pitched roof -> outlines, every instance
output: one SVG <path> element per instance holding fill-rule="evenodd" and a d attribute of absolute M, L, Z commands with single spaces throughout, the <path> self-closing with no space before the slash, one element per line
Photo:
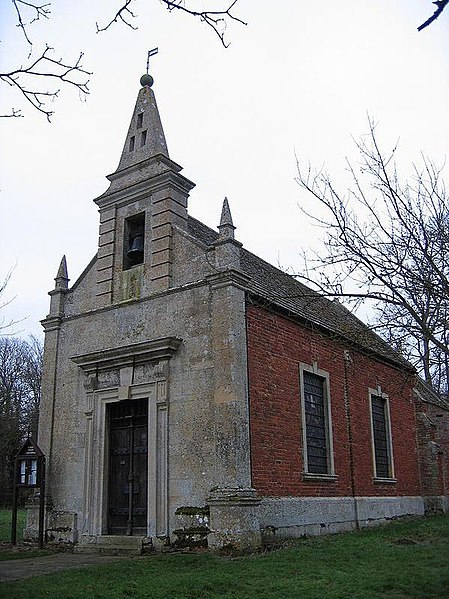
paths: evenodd
<path fill-rule="evenodd" d="M 398 365 L 412 370 L 412 366 L 396 351 L 346 308 L 336 300 L 332 301 L 316 292 L 286 273 L 273 266 L 242 247 L 241 254 L 241 270 L 250 277 L 248 288 L 251 293 L 266 300 L 272 305 L 276 306 L 290 315 L 323 329 L 376 356 Z M 189 215 L 188 224 L 190 234 L 206 245 L 212 245 L 218 240 L 218 233 Z"/>

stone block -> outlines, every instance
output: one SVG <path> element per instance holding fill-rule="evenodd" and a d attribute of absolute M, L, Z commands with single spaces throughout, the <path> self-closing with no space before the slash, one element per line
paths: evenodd
<path fill-rule="evenodd" d="M 97 295 L 101 295 L 106 293 L 110 293 L 112 290 L 112 283 L 111 279 L 106 281 L 102 281 L 97 283 L 96 291 Z"/>
<path fill-rule="evenodd" d="M 172 237 L 172 227 L 169 222 L 165 222 L 161 224 L 152 223 L 152 241 L 162 238 Z"/>
<path fill-rule="evenodd" d="M 151 278 L 154 282 L 154 280 L 170 276 L 170 263 L 168 262 L 164 262 L 166 263 L 159 264 L 151 267 Z"/>
<path fill-rule="evenodd" d="M 262 541 L 259 516 L 260 499 L 254 489 L 230 488 L 217 488 L 212 490 L 207 500 L 210 511 L 210 534 L 208 538 L 208 545 L 212 548 L 221 548 L 244 549 L 260 547 Z"/>
<path fill-rule="evenodd" d="M 99 245 L 100 247 L 107 244 L 112 243 L 114 242 L 115 238 L 115 230 L 113 230 L 106 233 L 101 234 L 99 238 Z"/>
<path fill-rule="evenodd" d="M 101 224 L 107 222 L 107 221 L 115 219 L 115 216 L 116 212 L 115 207 L 111 207 L 113 208 L 107 208 L 100 211 L 100 222 Z"/>
<path fill-rule="evenodd" d="M 169 249 L 164 249 L 156 252 L 152 252 L 152 267 L 153 267 L 166 263 L 170 263 L 171 261 L 171 250 Z"/>
<path fill-rule="evenodd" d="M 100 247 L 97 254 L 97 258 L 99 259 L 108 256 L 112 255 L 114 252 L 114 243 L 110 243 Z"/>

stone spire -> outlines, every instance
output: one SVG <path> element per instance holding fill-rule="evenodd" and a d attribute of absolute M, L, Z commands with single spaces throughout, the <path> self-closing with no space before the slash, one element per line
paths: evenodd
<path fill-rule="evenodd" d="M 219 240 L 234 239 L 234 232 L 236 227 L 233 224 L 231 213 L 228 201 L 225 196 L 223 203 L 220 221 L 220 223 L 218 227 L 219 231 Z"/>
<path fill-rule="evenodd" d="M 234 232 L 236 227 L 233 224 L 230 208 L 226 197 L 223 202 L 220 223 L 218 227 L 219 231 L 218 238 L 215 243 L 215 257 L 217 269 L 240 269 L 240 251 L 242 244 L 235 239 Z"/>
<path fill-rule="evenodd" d="M 55 279 L 55 288 L 49 292 L 51 298 L 50 305 L 50 309 L 49 313 L 45 319 L 40 322 L 42 324 L 46 333 L 59 328 L 64 312 L 65 298 L 68 292 L 68 284 L 69 280 L 68 275 L 66 259 L 65 254 L 61 260 Z"/>
<path fill-rule="evenodd" d="M 69 281 L 67 267 L 66 256 L 64 255 L 61 260 L 57 274 L 55 278 L 55 290 L 67 290 Z"/>
<path fill-rule="evenodd" d="M 173 244 L 172 239 L 175 229 L 188 230 L 187 208 L 189 192 L 195 185 L 181 174 L 182 167 L 170 159 L 158 109 L 152 88 L 153 78 L 148 72 L 140 80 L 141 85 L 118 168 L 115 172 L 106 177 L 110 182 L 109 188 L 94 200 L 100 210 L 100 229 L 98 257 L 96 262 L 97 274 L 96 296 L 98 307 L 105 307 L 117 301 L 123 301 L 131 298 L 130 293 L 138 293 L 140 297 L 169 289 L 172 283 Z M 146 268 L 134 269 L 125 268 L 124 256 L 128 254 L 126 230 L 138 223 L 143 232 L 143 260 Z"/>
<path fill-rule="evenodd" d="M 153 78 L 148 74 L 142 76 L 140 82 L 142 86 L 139 92 L 117 171 L 136 164 L 154 156 L 161 154 L 168 158 L 169 157 L 168 150 L 154 93 L 150 86 L 153 84 Z"/>

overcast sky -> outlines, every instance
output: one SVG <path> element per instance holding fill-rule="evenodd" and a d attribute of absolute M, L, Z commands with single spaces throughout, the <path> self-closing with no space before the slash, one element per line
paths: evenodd
<path fill-rule="evenodd" d="M 13 332 L 42 335 L 39 321 L 48 313 L 49 297 L 61 257 L 66 253 L 72 285 L 97 250 L 98 212 L 92 200 L 108 188 L 105 176 L 116 169 L 145 67 L 147 50 L 157 46 L 160 52 L 151 63 L 155 91 L 171 158 L 184 167 L 183 173 L 197 184 L 190 197 L 189 213 L 214 228 L 218 223 L 224 195 L 229 199 L 238 239 L 249 249 L 274 264 L 298 270 L 300 250 L 316 247 L 319 232 L 309 224 L 297 205 L 313 208 L 310 200 L 295 182 L 295 151 L 302 161 L 325 167 L 344 185 L 345 156 L 354 156 L 353 139 L 367 132 L 367 113 L 377 121 L 380 142 L 386 150 L 400 138 L 401 165 L 406 175 L 422 151 L 440 165 L 447 157 L 449 134 L 449 12 L 420 34 L 415 28 L 434 11 L 430 0 L 239 0 L 234 10 L 249 25 L 230 24 L 225 37 L 232 45 L 225 50 L 212 32 L 192 18 L 166 10 L 157 0 L 137 0 L 135 5 L 137 32 L 118 24 L 105 33 L 95 34 L 95 20 L 104 23 L 113 12 L 111 0 L 53 0 L 51 20 L 34 24 L 31 31 L 37 51 L 45 42 L 57 49 L 56 55 L 74 57 L 84 51 L 83 65 L 93 72 L 88 100 L 82 103 L 77 93 L 63 87 L 50 125 L 43 116 L 21 104 L 25 118 L 0 120 L 0 254 L 0 277 L 15 269 L 3 299 L 16 298 L 2 312 L 5 318 L 23 319 Z M 12 2 L 0 3 L 0 72 L 25 60 L 26 48 L 15 24 Z M 0 113 L 19 107 L 20 99 L 2 85 L 0 89 Z"/>

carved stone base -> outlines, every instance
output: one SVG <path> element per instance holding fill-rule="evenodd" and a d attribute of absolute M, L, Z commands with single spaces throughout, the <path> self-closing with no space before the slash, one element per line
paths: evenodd
<path fill-rule="evenodd" d="M 260 546 L 262 541 L 259 520 L 258 511 L 260 500 L 255 490 L 251 488 L 217 488 L 212 490 L 207 501 L 210 511 L 210 527 L 211 531 L 208 537 L 208 546 L 212 548 L 226 548 L 243 549 Z"/>

